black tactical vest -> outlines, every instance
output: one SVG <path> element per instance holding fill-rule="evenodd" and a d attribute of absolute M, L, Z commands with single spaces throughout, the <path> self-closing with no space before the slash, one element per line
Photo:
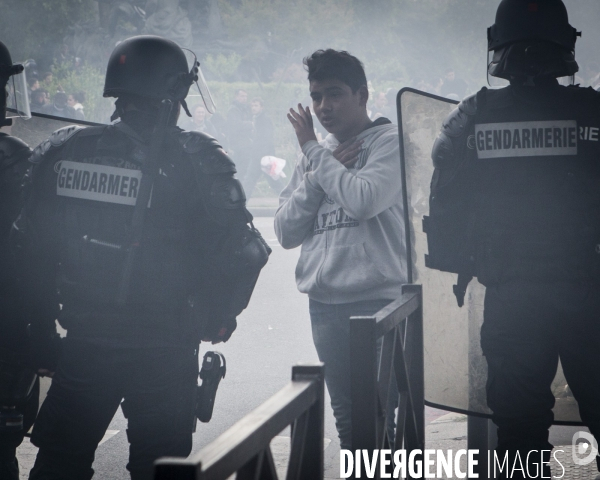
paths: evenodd
<path fill-rule="evenodd" d="M 467 182 L 462 187 L 462 200 L 468 197 L 468 208 L 461 211 L 461 234 L 465 237 L 453 243 L 468 249 L 458 255 L 473 262 L 473 270 L 462 273 L 477 275 L 480 282 L 490 285 L 518 278 L 536 281 L 583 281 L 598 278 L 600 261 L 600 94 L 590 89 L 554 85 L 541 88 L 509 87 L 496 91 L 483 90 L 477 94 L 477 109 L 463 135 L 454 142 L 466 157 L 453 182 Z M 431 206 L 433 218 L 437 207 L 434 201 Z M 432 197 L 436 193 L 435 181 L 432 185 Z M 445 201 L 452 204 L 451 194 Z"/>
<path fill-rule="evenodd" d="M 130 235 L 131 221 L 146 157 L 149 153 L 145 144 L 117 126 L 87 128 L 73 133 L 53 154 L 52 162 L 44 162 L 44 183 L 48 196 L 55 204 L 52 209 L 60 233 L 58 286 L 61 299 L 68 309 L 74 307 L 110 310 L 115 304 Z M 142 241 L 134 268 L 128 303 L 132 311 L 171 312 L 185 302 L 192 284 L 193 268 L 198 266 L 196 249 L 197 241 L 192 238 L 191 226 L 201 222 L 202 208 L 198 204 L 197 173 L 178 140 L 182 133 L 175 130 L 167 138 L 164 147 L 165 155 L 154 183 Z"/>

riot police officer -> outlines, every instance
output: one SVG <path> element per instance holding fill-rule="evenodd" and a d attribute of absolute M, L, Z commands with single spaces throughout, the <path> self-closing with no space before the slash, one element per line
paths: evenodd
<path fill-rule="evenodd" d="M 8 241 L 11 225 L 18 216 L 23 204 L 22 185 L 31 151 L 26 143 L 0 131 L 0 306 L 0 387 L 0 478 L 11 480 L 19 478 L 16 450 L 34 421 L 38 402 L 36 377 L 28 358 L 28 344 L 27 325 L 18 299 L 15 267 L 8 246 Z M 12 77 L 23 72 L 23 65 L 13 64 L 9 51 L 5 45 L 0 42 L 0 85 L 4 94 L 0 96 L 0 126 L 11 126 L 11 119 L 6 119 L 7 97 L 7 84 Z M 10 89 L 14 96 L 14 88 Z"/>
<path fill-rule="evenodd" d="M 119 44 L 112 53 L 107 68 L 104 96 L 117 97 L 114 117 L 122 120 L 111 126 L 61 128 L 34 150 L 31 195 L 15 226 L 15 237 L 28 279 L 27 287 L 32 336 L 49 342 L 54 333 L 56 315 L 67 334 L 53 382 L 32 432 L 32 442 L 40 448 L 30 479 L 91 479 L 94 453 L 120 403 L 128 422 L 127 437 L 131 447 L 128 468 L 133 480 L 152 478 L 152 462 L 160 456 L 187 456 L 192 449 L 199 341 L 226 342 L 236 327 L 236 317 L 247 304 L 259 271 L 269 255 L 260 236 L 246 224 L 251 220 L 240 183 L 234 178 L 235 166 L 213 138 L 200 132 L 185 132 L 176 127 L 180 107 L 187 111 L 185 98 L 191 85 L 199 79 L 198 63 L 189 67 L 185 54 L 175 43 L 157 36 L 135 36 Z M 55 311 L 57 288 L 61 311 Z"/>
<path fill-rule="evenodd" d="M 487 401 L 498 429 L 498 455 L 508 455 L 511 467 L 518 456 L 526 468 L 524 478 L 535 478 L 535 467 L 548 460 L 552 448 L 547 437 L 553 418 L 554 396 L 550 387 L 560 358 L 569 386 L 579 404 L 580 417 L 596 438 L 600 439 L 600 189 L 600 94 L 589 88 L 559 86 L 557 78 L 574 75 L 578 68 L 574 55 L 575 43 L 579 33 L 570 25 L 563 0 L 501 0 L 494 25 L 488 29 L 488 47 L 493 54 L 488 74 L 509 80 L 510 86 L 495 90 L 484 89 L 463 101 L 446 121 L 431 153 L 435 167 L 431 187 L 429 224 L 427 228 L 430 267 L 460 274 L 455 290 L 460 306 L 469 280 L 475 275 L 486 288 L 481 344 L 488 366 Z"/>

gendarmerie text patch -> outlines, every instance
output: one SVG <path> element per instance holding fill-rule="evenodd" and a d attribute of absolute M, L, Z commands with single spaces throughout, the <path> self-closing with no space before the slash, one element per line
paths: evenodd
<path fill-rule="evenodd" d="M 555 121 L 541 121 L 480 124 L 475 126 L 475 141 L 479 159 L 542 156 L 577 155 L 577 122 L 573 120 L 557 120 Z"/>
<path fill-rule="evenodd" d="M 135 206 L 142 175 L 142 171 L 102 165 L 82 163 L 67 161 L 61 161 L 58 169 L 57 184 L 57 194 L 62 196 Z"/>

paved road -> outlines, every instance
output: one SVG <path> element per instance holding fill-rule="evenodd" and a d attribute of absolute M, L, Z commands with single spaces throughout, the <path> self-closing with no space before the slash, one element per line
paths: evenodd
<path fill-rule="evenodd" d="M 216 346 L 227 358 L 227 375 L 220 385 L 212 421 L 207 424 L 198 423 L 197 431 L 194 436 L 194 451 L 198 451 L 241 418 L 283 387 L 290 379 L 292 365 L 302 362 L 314 362 L 318 360 L 312 341 L 308 313 L 308 299 L 297 291 L 294 280 L 294 270 L 299 254 L 299 249 L 285 251 L 278 245 L 273 231 L 272 218 L 260 217 L 255 219 L 255 224 L 273 249 L 270 260 L 261 275 L 248 309 L 238 319 L 238 329 L 227 344 Z M 125 432 L 126 422 L 119 410 L 112 422 L 105 440 L 98 448 L 94 465 L 96 473 L 95 478 L 106 480 L 129 480 L 125 467 L 128 455 L 128 445 Z M 426 408 L 426 415 L 428 448 L 466 448 L 466 423 L 463 418 L 450 415 L 448 420 L 435 420 L 448 412 Z M 327 397 L 326 411 L 325 438 L 331 440 L 326 449 L 326 478 L 335 478 L 340 469 L 337 454 L 339 447 L 332 414 Z M 20 449 L 20 460 L 23 467 L 22 478 L 27 478 L 28 467 L 32 462 L 36 450 L 26 443 Z M 564 427 L 554 427 L 552 439 L 556 445 L 568 444 L 575 429 Z M 273 449 L 277 461 L 286 456 L 286 439 L 280 438 Z M 201 353 L 212 347 L 208 346 L 201 349 Z M 283 431 L 282 437 L 290 434 Z"/>

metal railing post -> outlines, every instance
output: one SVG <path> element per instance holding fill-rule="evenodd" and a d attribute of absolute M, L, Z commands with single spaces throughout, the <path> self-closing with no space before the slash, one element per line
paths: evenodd
<path fill-rule="evenodd" d="M 276 480 L 278 476 L 270 445 L 271 440 L 292 423 L 291 449 L 287 476 L 287 480 L 322 480 L 324 473 L 324 364 L 297 366 L 293 368 L 291 382 L 197 453 L 188 458 L 160 458 L 155 463 L 155 480 L 223 480 L 236 473 L 236 479 L 251 480 Z"/>
<path fill-rule="evenodd" d="M 306 479 L 322 479 L 324 474 L 324 366 L 305 365 L 299 365 L 292 368 L 292 381 L 307 380 L 315 380 L 318 385 L 318 399 L 306 412 L 307 417 L 305 430 L 301 436 L 298 428 L 293 428 L 291 438 L 292 445 L 287 480 Z"/>
<path fill-rule="evenodd" d="M 424 379 L 423 320 L 423 306 L 422 285 L 404 285 L 402 289 L 403 293 L 417 293 L 419 296 L 419 307 L 410 316 L 407 323 L 407 334 L 406 338 L 407 348 L 410 352 L 409 369 L 409 380 L 411 385 L 412 401 L 413 403 L 412 408 L 414 412 L 416 424 L 417 444 L 414 448 L 425 449 L 425 443 Z"/>
<path fill-rule="evenodd" d="M 488 480 L 488 462 L 489 458 L 487 453 L 494 450 L 497 445 L 497 429 L 490 419 L 469 415 L 467 418 L 467 448 L 479 450 L 479 454 L 474 457 L 478 462 L 473 471 L 478 474 L 480 479 L 484 480 Z"/>
<path fill-rule="evenodd" d="M 389 448 L 386 417 L 393 413 L 387 410 L 392 407 L 389 396 L 390 389 L 395 387 L 400 394 L 397 431 L 394 440 L 394 449 L 405 448 L 409 453 L 417 448 L 423 451 L 425 444 L 423 326 L 422 289 L 420 285 L 405 285 L 400 297 L 383 308 L 372 316 L 350 318 L 350 351 L 352 419 L 352 451 L 365 450 L 370 453 L 377 449 Z M 382 340 L 380 360 L 376 357 L 378 341 Z M 376 479 L 380 473 L 376 470 Z"/>

